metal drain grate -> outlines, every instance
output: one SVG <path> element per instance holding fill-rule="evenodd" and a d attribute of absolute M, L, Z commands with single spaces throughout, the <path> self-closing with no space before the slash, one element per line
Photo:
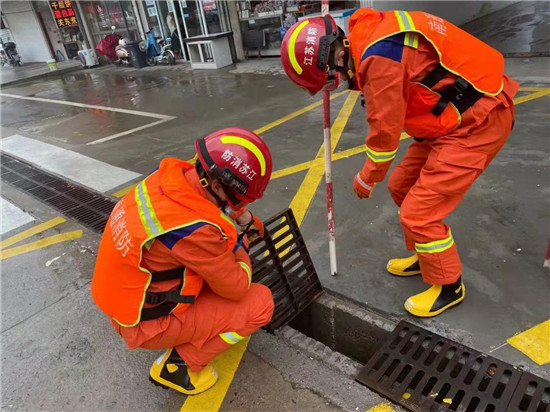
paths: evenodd
<path fill-rule="evenodd" d="M 18 160 L 6 154 L 0 154 L 1 171 L 1 179 L 22 190 L 34 197 L 91 229 L 101 233 L 116 202 L 66 181 L 42 170 Z"/>
<path fill-rule="evenodd" d="M 266 235 L 265 239 L 258 239 L 250 244 L 250 256 L 253 269 L 253 281 L 269 287 L 272 292 L 275 303 L 274 314 L 270 324 L 265 327 L 267 331 L 272 332 L 289 322 L 320 295 L 323 291 L 321 284 L 291 209 L 287 209 L 281 213 L 265 221 Z"/>
<path fill-rule="evenodd" d="M 508 364 L 409 323 L 405 321 L 401 321 L 390 337 L 361 370 L 356 379 L 391 400 L 413 411 L 431 411 L 498 412 L 505 411 L 520 380 L 522 372 Z"/>
<path fill-rule="evenodd" d="M 519 382 L 516 390 L 509 404 L 507 411 L 514 412 L 550 412 L 550 382 L 527 372 L 524 372 Z"/>

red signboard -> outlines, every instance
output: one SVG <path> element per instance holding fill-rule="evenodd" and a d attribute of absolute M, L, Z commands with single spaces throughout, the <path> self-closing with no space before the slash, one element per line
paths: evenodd
<path fill-rule="evenodd" d="M 55 21 L 58 28 L 74 27 L 78 25 L 77 19 L 73 7 L 73 2 L 69 0 L 63 1 L 50 1 L 50 6 L 53 12 Z"/>

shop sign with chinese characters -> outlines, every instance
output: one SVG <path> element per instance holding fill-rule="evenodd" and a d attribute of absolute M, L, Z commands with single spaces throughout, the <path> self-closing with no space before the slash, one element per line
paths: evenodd
<path fill-rule="evenodd" d="M 77 20 L 73 6 L 73 1 L 67 0 L 65 1 L 50 1 L 50 6 L 52 10 L 57 27 L 60 28 L 73 27 L 78 26 Z"/>

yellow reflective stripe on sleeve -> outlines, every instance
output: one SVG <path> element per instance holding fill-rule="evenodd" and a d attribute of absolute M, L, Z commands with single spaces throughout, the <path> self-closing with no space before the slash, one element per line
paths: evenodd
<path fill-rule="evenodd" d="M 245 262 L 238 262 L 245 272 L 247 273 L 249 284 L 250 286 L 252 274 L 251 269 Z"/>
<path fill-rule="evenodd" d="M 413 21 L 411 17 L 408 12 L 404 11 L 396 11 L 394 12 L 398 22 L 400 30 L 403 31 L 415 30 L 415 26 Z"/>
<path fill-rule="evenodd" d="M 303 71 L 296 58 L 295 48 L 295 44 L 298 36 L 302 29 L 308 24 L 309 24 L 309 20 L 306 20 L 300 24 L 294 31 L 291 36 L 289 40 L 289 50 L 288 50 L 290 62 L 297 74 L 301 75 Z"/>
<path fill-rule="evenodd" d="M 225 342 L 232 345 L 237 343 L 246 338 L 240 335 L 235 332 L 225 332 L 218 335 L 225 341 Z"/>
<path fill-rule="evenodd" d="M 415 48 L 419 47 L 418 46 L 418 36 L 416 33 L 412 32 L 408 32 L 405 34 L 404 43 L 407 47 L 408 46 Z"/>
<path fill-rule="evenodd" d="M 372 161 L 377 163 L 380 162 L 387 162 L 393 160 L 395 157 L 398 149 L 393 150 L 395 151 L 387 152 L 378 152 L 373 150 L 368 147 L 366 148 L 367 154 L 367 155 Z"/>
<path fill-rule="evenodd" d="M 145 229 L 149 237 L 158 235 L 164 231 L 160 222 L 156 216 L 150 198 L 148 194 L 145 180 L 136 186 L 135 192 L 136 202 L 138 206 L 138 209 L 141 222 Z"/>
<path fill-rule="evenodd" d="M 415 248 L 416 252 L 421 253 L 437 253 L 442 252 L 448 249 L 453 246 L 454 240 L 451 231 L 449 231 L 449 235 L 446 239 L 440 240 L 435 241 L 427 243 L 415 243 Z"/>
<path fill-rule="evenodd" d="M 257 146 L 253 143 L 241 137 L 235 136 L 223 136 L 220 141 L 224 144 L 235 144 L 244 147 L 249 150 L 255 155 L 258 160 L 260 164 L 261 170 L 261 176 L 264 176 L 266 171 L 266 165 L 265 158 L 263 154 Z"/>
<path fill-rule="evenodd" d="M 403 11 L 403 15 L 404 14 L 409 26 L 411 30 L 416 30 L 413 20 L 409 13 L 405 11 Z"/>

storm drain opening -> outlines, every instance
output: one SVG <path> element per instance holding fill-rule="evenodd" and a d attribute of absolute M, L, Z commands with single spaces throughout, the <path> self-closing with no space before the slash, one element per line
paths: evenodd
<path fill-rule="evenodd" d="M 509 408 L 510 411 L 519 412 L 550 412 L 550 382 L 537 376 L 527 372 L 524 372 L 510 403 Z"/>
<path fill-rule="evenodd" d="M 296 220 L 291 209 L 286 209 L 280 213 L 263 222 L 267 233 L 264 239 L 259 238 L 250 244 L 249 254 L 253 271 L 252 281 L 269 287 L 273 295 L 275 304 L 274 314 L 271 322 L 264 328 L 271 333 L 289 322 L 324 292 Z"/>
<path fill-rule="evenodd" d="M 1 171 L 1 179 L 37 199 L 92 230 L 97 232 L 102 233 L 110 214 L 116 203 L 115 201 L 65 180 L 5 154 L 0 154 Z"/>
<path fill-rule="evenodd" d="M 388 339 L 361 370 L 356 380 L 391 400 L 413 411 L 434 411 L 495 412 L 517 410 L 543 412 L 536 409 L 508 409 L 513 396 L 519 398 L 519 404 L 527 402 L 515 392 L 522 377 L 522 372 L 509 364 L 431 332 L 405 321 L 401 321 Z M 531 395 L 532 403 L 539 403 L 539 398 L 544 397 L 544 390 L 540 388 Z"/>
<path fill-rule="evenodd" d="M 319 296 L 324 292 L 298 225 L 291 210 L 285 210 L 265 221 L 266 238 L 253 241 L 250 246 L 250 256 L 253 270 L 252 281 L 269 287 L 274 297 L 275 307 L 272 321 L 264 328 L 271 333 L 289 322 Z M 102 233 L 116 201 L 64 180 L 10 156 L 5 154 L 0 154 L 1 179 L 94 231 Z"/>

